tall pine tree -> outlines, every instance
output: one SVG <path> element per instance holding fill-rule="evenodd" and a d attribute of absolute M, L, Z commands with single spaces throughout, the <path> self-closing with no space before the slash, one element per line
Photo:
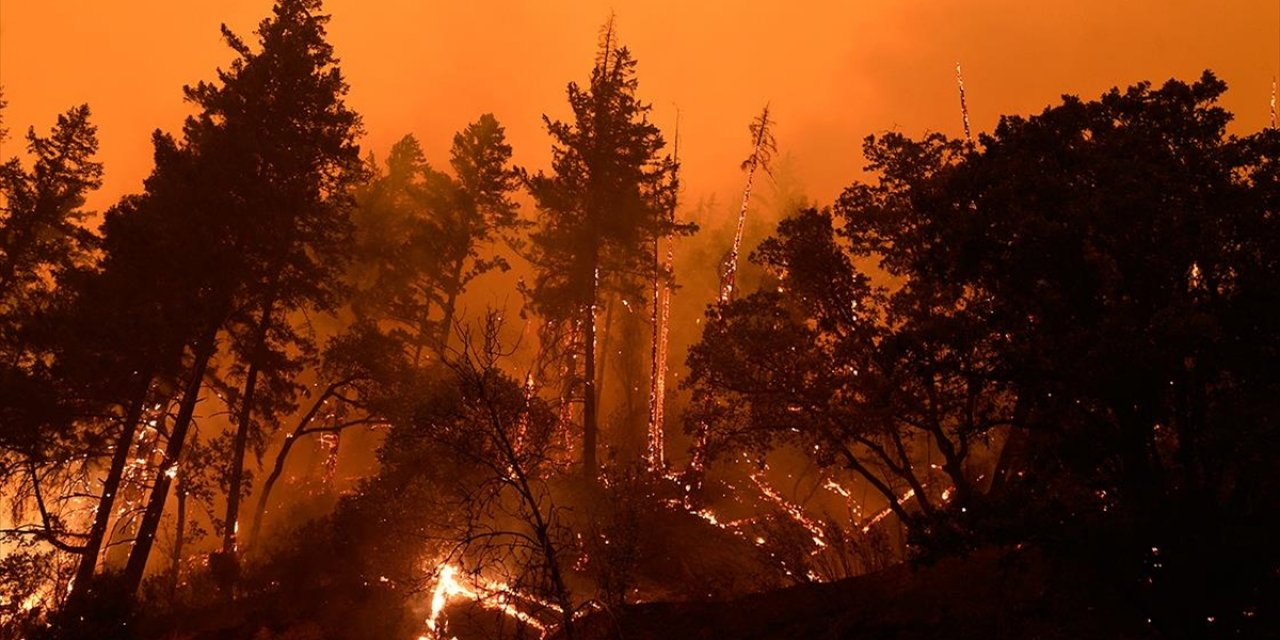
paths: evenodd
<path fill-rule="evenodd" d="M 299 387 L 292 379 L 299 369 L 298 355 L 313 351 L 310 338 L 291 324 L 291 313 L 302 309 L 329 310 L 337 304 L 350 234 L 351 187 L 366 175 L 355 140 L 360 132 L 360 119 L 343 102 L 347 87 L 326 37 L 320 0 L 281 0 L 257 29 L 259 49 L 254 50 L 224 26 L 223 37 L 238 57 L 227 70 L 220 70 L 218 80 L 186 88 L 187 98 L 202 110 L 184 126 L 185 148 L 199 168 L 195 178 L 211 200 L 200 205 L 221 229 L 199 240 L 213 242 L 226 249 L 225 259 L 216 266 L 226 277 L 228 311 L 224 325 L 236 362 L 231 372 L 241 389 L 233 398 L 235 424 L 222 552 L 234 558 L 246 450 L 253 431 L 273 425 L 281 413 L 292 409 Z M 171 469 L 162 466 L 126 572 L 133 586 L 141 577 L 167 493 Z M 197 396 L 213 338 L 201 341 L 196 364 L 188 378 L 187 397 Z M 191 416 L 185 401 L 171 438 L 164 465 L 174 464 Z"/>
<path fill-rule="evenodd" d="M 666 145 L 658 128 L 647 119 L 651 107 L 637 99 L 636 62 L 626 48 L 618 46 L 612 17 L 602 30 L 600 49 L 587 87 L 570 82 L 567 95 L 574 115 L 572 123 L 543 118 L 553 139 L 552 173 L 530 176 L 528 185 L 541 213 L 540 224 L 531 237 L 530 258 L 536 269 L 535 281 L 526 291 L 532 308 L 550 322 L 566 322 L 577 326 L 582 336 L 584 370 L 579 374 L 584 388 L 583 455 L 584 473 L 590 478 L 597 476 L 598 411 L 596 334 L 597 310 L 607 291 L 624 291 L 634 299 L 641 299 L 643 286 L 655 267 L 650 252 L 654 239 L 673 233 L 690 233 L 692 226 L 675 224 L 668 202 L 674 194 L 671 187 L 675 161 L 661 153 Z"/>

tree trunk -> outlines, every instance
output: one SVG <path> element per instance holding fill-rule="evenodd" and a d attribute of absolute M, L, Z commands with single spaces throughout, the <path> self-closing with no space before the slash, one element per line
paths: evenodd
<path fill-rule="evenodd" d="M 149 372 L 139 378 L 139 386 L 125 416 L 109 470 L 103 485 L 102 495 L 75 575 L 72 597 L 77 598 L 88 593 L 113 511 L 115 499 L 118 493 L 135 435 L 142 416 L 152 377 Z"/>
<path fill-rule="evenodd" d="M 315 402 L 292 432 L 287 436 L 281 449 L 277 456 L 271 473 L 265 482 L 255 510 L 255 514 L 249 540 L 249 547 L 255 548 L 261 528 L 269 498 L 274 485 L 282 474 L 287 457 L 293 447 L 329 397 L 331 397 L 339 385 L 335 383 L 328 386 Z"/>
<path fill-rule="evenodd" d="M 606 312 L 603 322 L 599 327 L 600 343 L 596 365 L 597 374 L 596 387 L 598 396 L 603 397 L 607 372 L 608 355 L 610 351 L 612 332 L 615 299 L 611 298 L 605 302 Z"/>
<path fill-rule="evenodd" d="M 238 526 L 238 516 L 243 480 L 244 461 L 252 415 L 261 357 L 270 323 L 273 301 L 269 300 L 263 305 L 262 312 L 245 381 L 244 391 L 241 396 L 240 411 L 233 447 L 233 455 L 227 500 L 226 516 L 224 525 L 222 553 L 229 557 L 236 554 Z"/>
<path fill-rule="evenodd" d="M 753 183 L 755 173 L 761 162 L 761 152 L 765 145 L 768 138 L 769 108 L 767 104 L 760 117 L 760 129 L 755 132 L 755 138 L 753 142 L 753 151 L 747 163 L 747 174 L 742 201 L 730 254 L 729 261 L 721 288 L 720 299 L 722 303 L 732 300 L 736 283 L 736 273 L 741 246 Z"/>
<path fill-rule="evenodd" d="M 669 275 L 673 268 L 673 254 L 674 236 L 668 236 L 665 262 L 658 266 L 659 243 L 655 239 L 654 307 L 652 313 L 652 349 L 649 428 L 647 436 L 648 458 L 652 468 L 661 469 L 666 468 L 665 453 L 665 403 L 668 354 L 670 302 L 671 292 L 666 282 L 661 280 L 663 275 Z"/>
<path fill-rule="evenodd" d="M 451 284 L 452 286 L 443 309 L 443 314 L 437 339 L 441 358 L 448 345 L 456 311 L 456 302 L 462 288 L 462 274 L 465 258 L 461 258 L 456 262 Z"/>
<path fill-rule="evenodd" d="M 185 474 L 178 479 L 177 496 L 177 516 L 175 540 L 171 558 L 171 572 L 169 588 L 169 598 L 171 602 L 175 599 L 177 590 L 180 580 L 181 564 L 185 541 L 186 519 L 187 482 Z"/>
<path fill-rule="evenodd" d="M 729 259 L 720 294 L 720 303 L 732 301 L 736 282 L 736 274 L 737 266 L 749 203 L 755 171 L 758 164 L 754 153 L 749 167 L 745 187 Z"/>
<path fill-rule="evenodd" d="M 589 302 L 586 306 L 585 319 L 585 337 L 584 341 L 585 359 L 584 385 L 583 456 L 584 475 L 594 481 L 598 476 L 597 444 L 598 434 L 598 415 L 596 385 L 596 330 L 595 326 L 596 314 L 596 303 L 599 285 L 598 280 L 598 268 L 593 273 L 589 293 Z M 593 260 L 593 265 L 598 261 Z"/>
<path fill-rule="evenodd" d="M 184 393 L 182 402 L 167 444 L 164 457 L 152 488 L 147 507 L 137 533 L 125 570 L 124 587 L 129 595 L 136 593 L 142 579 L 168 496 L 169 489 L 176 471 L 176 465 L 181 455 L 192 420 L 207 366 L 215 350 L 218 325 L 214 324 L 197 344 L 190 379 Z"/>

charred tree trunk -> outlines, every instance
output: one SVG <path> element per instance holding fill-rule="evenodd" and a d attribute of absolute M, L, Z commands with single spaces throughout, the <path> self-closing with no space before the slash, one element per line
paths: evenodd
<path fill-rule="evenodd" d="M 458 259 L 455 265 L 450 284 L 451 287 L 443 308 L 443 315 L 438 330 L 437 343 L 442 357 L 448 346 L 449 338 L 452 332 L 457 300 L 462 289 L 462 273 L 465 261 L 465 256 Z"/>
<path fill-rule="evenodd" d="M 599 293 L 599 250 L 597 246 L 591 257 L 592 272 L 585 311 L 584 344 L 585 355 L 584 372 L 583 464 L 585 477 L 594 481 L 598 476 L 597 442 L 598 438 L 598 401 L 596 383 L 596 325 L 597 301 Z"/>
<path fill-rule="evenodd" d="M 178 478 L 177 497 L 177 506 L 175 536 L 175 541 L 171 556 L 169 592 L 169 598 L 171 602 L 176 598 L 177 589 L 180 581 L 181 565 L 184 548 L 186 528 L 187 477 L 184 475 Z"/>
<path fill-rule="evenodd" d="M 277 455 L 272 471 L 265 482 L 257 504 L 249 540 L 250 548 L 255 548 L 265 514 L 270 495 L 275 484 L 282 475 L 286 460 L 294 445 L 306 432 L 307 428 L 327 400 L 331 397 L 342 383 L 333 383 L 320 395 L 292 432 L 287 436 L 281 449 Z"/>
<path fill-rule="evenodd" d="M 228 491 L 226 516 L 224 526 L 222 553 L 229 558 L 236 554 L 239 510 L 243 481 L 244 461 L 251 422 L 258 374 L 271 318 L 274 301 L 270 300 L 263 305 L 261 318 L 257 328 L 241 401 L 240 412 L 234 440 L 232 465 Z"/>
<path fill-rule="evenodd" d="M 127 562 L 124 579 L 124 587 L 129 595 L 135 594 L 141 582 L 160 522 L 178 461 L 182 453 L 208 364 L 215 350 L 217 329 L 215 323 L 197 343 L 190 379 L 184 392 L 182 402 L 166 447 L 164 458 L 158 471 L 147 506 Z"/>
<path fill-rule="evenodd" d="M 747 171 L 746 181 L 735 233 L 720 295 L 720 303 L 732 300 L 736 282 L 736 272 L 755 173 L 757 169 L 763 168 L 767 171 L 770 156 L 774 149 L 773 139 L 770 131 L 769 106 L 766 105 L 758 118 L 751 126 L 753 137 L 753 151 L 742 167 Z"/>
<path fill-rule="evenodd" d="M 135 435 L 143 413 L 152 378 L 148 371 L 139 378 L 138 387 L 126 413 L 107 476 L 104 481 L 102 493 L 75 575 L 72 598 L 78 599 L 90 591 L 98 560 L 114 508 L 115 499 L 118 493 Z"/>

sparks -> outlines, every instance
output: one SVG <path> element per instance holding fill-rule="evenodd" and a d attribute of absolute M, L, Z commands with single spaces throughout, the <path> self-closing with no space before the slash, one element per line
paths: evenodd
<path fill-rule="evenodd" d="M 828 547 L 825 537 L 825 531 L 821 525 L 807 516 L 802 508 L 786 499 L 762 477 L 768 466 L 765 466 L 751 474 L 750 478 L 765 498 L 775 505 L 795 522 L 804 528 L 811 534 L 811 539 L 819 549 Z"/>
<path fill-rule="evenodd" d="M 969 113 L 967 106 L 966 94 L 963 76 L 960 62 L 956 62 L 956 75 L 964 133 L 967 142 L 973 142 L 971 131 Z"/>
<path fill-rule="evenodd" d="M 537 630 L 540 638 L 546 636 L 547 626 L 532 616 L 516 607 L 512 600 L 518 598 L 533 601 L 546 608 L 559 611 L 553 604 L 526 596 L 518 596 L 508 584 L 498 581 L 488 580 L 478 575 L 463 574 L 452 564 L 443 564 L 439 568 L 435 586 L 432 592 L 430 613 L 426 621 L 429 633 L 419 637 L 426 640 L 445 640 L 447 631 L 447 621 L 442 619 L 443 612 L 450 600 L 460 597 L 474 602 L 484 608 L 501 613 Z M 460 575 L 468 579 L 466 583 L 458 579 Z"/>

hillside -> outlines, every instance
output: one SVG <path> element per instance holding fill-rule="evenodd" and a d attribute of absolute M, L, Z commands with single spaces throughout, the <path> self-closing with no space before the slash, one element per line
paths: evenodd
<path fill-rule="evenodd" d="M 1050 561 L 1041 553 L 988 551 L 916 569 L 904 566 L 833 583 L 804 585 L 717 603 L 653 603 L 630 606 L 615 615 L 600 613 L 583 623 L 585 638 L 666 639 L 670 638 L 763 640 L 804 638 L 915 639 L 947 637 L 958 639 L 1023 638 L 1137 638 L 1157 635 L 1143 624 L 1136 602 L 1080 568 Z"/>

